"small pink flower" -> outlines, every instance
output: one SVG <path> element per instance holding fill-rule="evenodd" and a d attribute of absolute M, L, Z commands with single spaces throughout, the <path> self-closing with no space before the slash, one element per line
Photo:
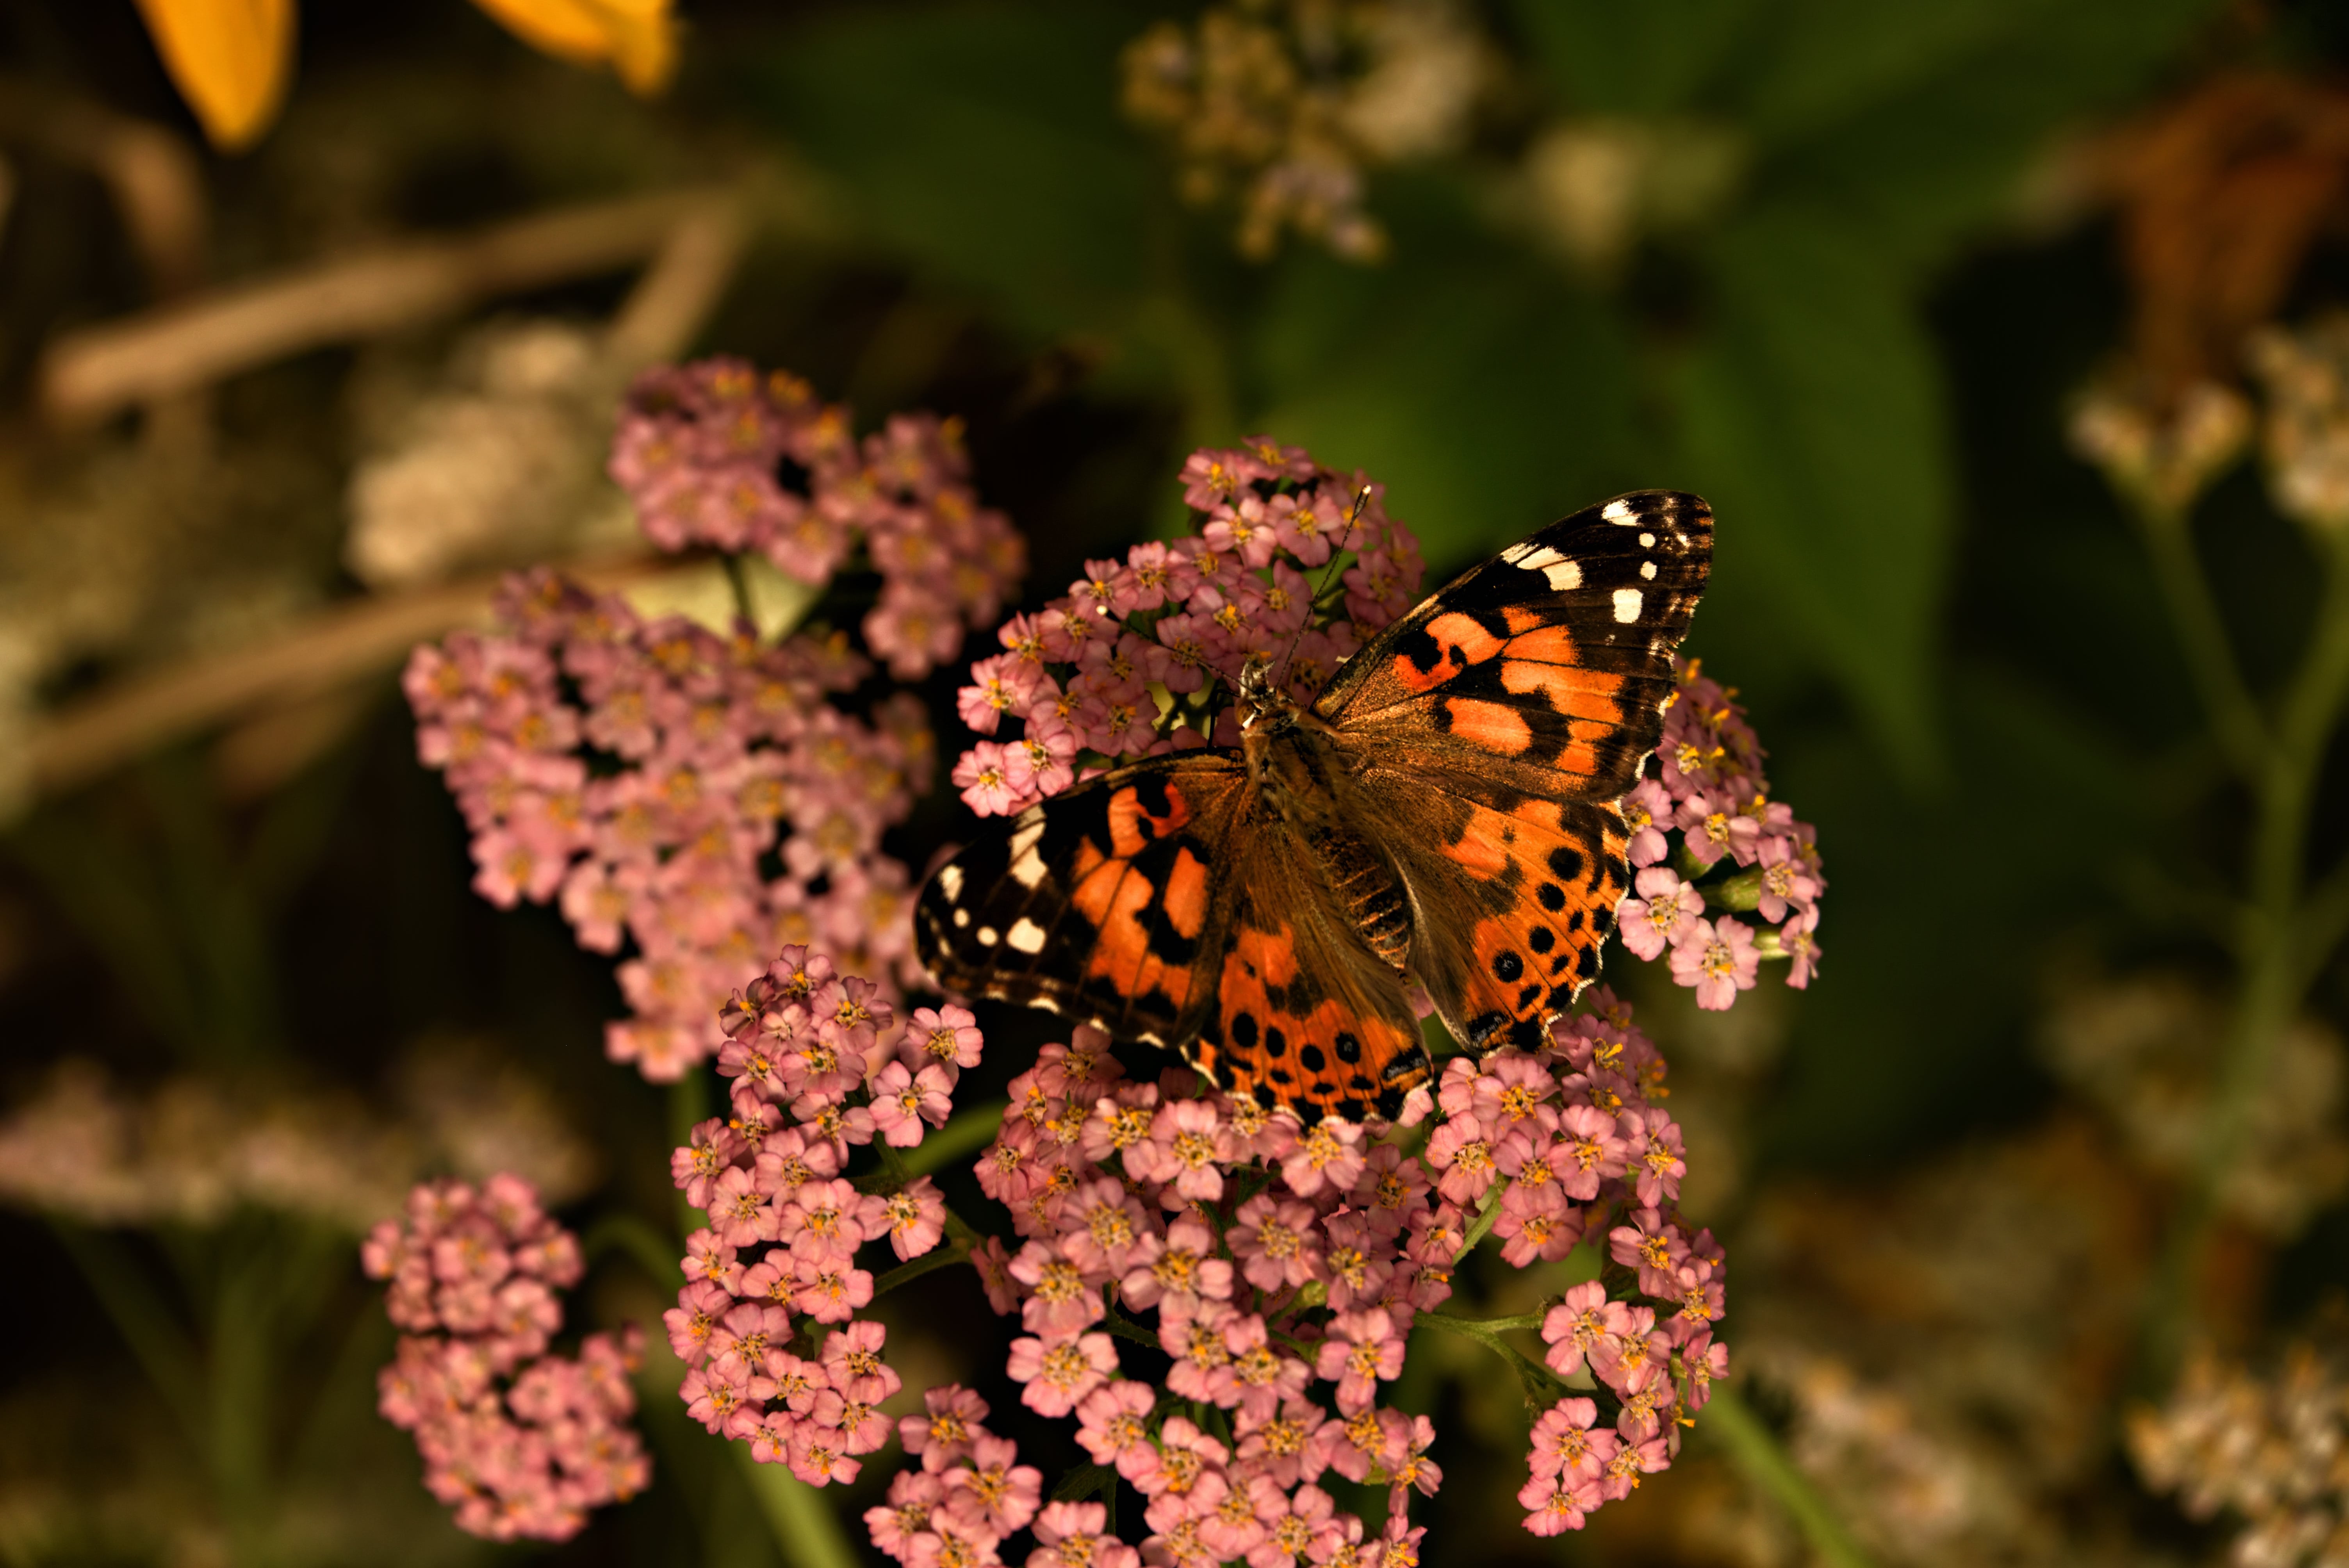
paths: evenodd
<path fill-rule="evenodd" d="M 942 1472 L 968 1456 L 975 1435 L 981 1434 L 988 1407 L 976 1392 L 957 1385 L 947 1385 L 925 1391 L 925 1412 L 899 1418 L 900 1441 L 908 1454 L 921 1459 L 925 1471 Z"/>
<path fill-rule="evenodd" d="M 1547 1312 L 1539 1333 L 1549 1347 L 1544 1359 L 1563 1378 L 1578 1373 L 1598 1346 L 1617 1333 L 1630 1327 L 1628 1308 L 1608 1300 L 1604 1286 L 1593 1281 L 1569 1287 L 1559 1305 Z"/>
<path fill-rule="evenodd" d="M 1118 1379 L 1088 1394 L 1076 1408 L 1080 1426 L 1076 1439 L 1097 1463 L 1113 1466 L 1129 1478 L 1140 1467 L 1154 1461 L 1156 1453 L 1145 1422 L 1155 1402 L 1150 1385 L 1130 1379 Z"/>
<path fill-rule="evenodd" d="M 1275 1291 L 1300 1285 L 1315 1276 L 1322 1260 L 1316 1216 L 1311 1207 L 1300 1202 L 1277 1203 L 1272 1197 L 1261 1194 L 1244 1203 L 1237 1212 L 1226 1238 L 1234 1258 L 1249 1282 L 1261 1290 Z"/>
<path fill-rule="evenodd" d="M 1352 1416 L 1371 1408 L 1376 1398 L 1376 1383 L 1400 1376 L 1406 1346 L 1388 1312 L 1374 1310 L 1340 1314 L 1330 1326 L 1330 1335 L 1319 1347 L 1315 1370 L 1319 1377 L 1337 1382 L 1337 1406 L 1341 1414 Z"/>
<path fill-rule="evenodd" d="M 1517 1501 L 1528 1511 L 1522 1528 L 1537 1536 L 1551 1537 L 1567 1531 L 1583 1530 L 1588 1513 L 1599 1509 L 1603 1500 L 1598 1480 L 1537 1474 L 1517 1493 Z"/>
<path fill-rule="evenodd" d="M 1597 1405 L 1587 1398 L 1570 1397 L 1561 1399 L 1534 1422 L 1527 1461 L 1535 1476 L 1595 1481 L 1618 1446 L 1617 1435 L 1603 1429 L 1593 1430 L 1597 1418 Z"/>
<path fill-rule="evenodd" d="M 1028 1559 L 1028 1568 L 1139 1568 L 1142 1559 L 1134 1548 L 1103 1533 L 1107 1525 L 1106 1506 L 1094 1502 L 1057 1501 L 1045 1505 L 1033 1526 L 1039 1547 Z"/>
<path fill-rule="evenodd" d="M 1473 1203 L 1482 1197 L 1498 1177 L 1492 1147 L 1484 1127 L 1472 1116 L 1453 1115 L 1438 1127 L 1426 1150 L 1429 1163 L 1443 1172 L 1437 1188 L 1447 1200 L 1456 1203 Z"/>
<path fill-rule="evenodd" d="M 1665 832 L 1673 826 L 1677 806 L 1659 780 L 1645 777 L 1621 802 L 1630 835 L 1626 853 L 1633 867 L 1653 866 L 1664 860 L 1670 850 Z"/>
<path fill-rule="evenodd" d="M 1759 958 L 1751 927 L 1726 914 L 1710 923 L 1693 923 L 1671 950 L 1671 965 L 1676 984 L 1696 987 L 1698 1006 L 1710 1010 L 1724 1010 L 1732 1005 L 1736 992 L 1754 986 Z"/>
<path fill-rule="evenodd" d="M 1017 1447 L 1011 1441 L 984 1433 L 973 1439 L 967 1466 L 951 1469 L 943 1473 L 947 1492 L 945 1507 L 951 1517 L 971 1531 L 1002 1536 L 1025 1527 L 1035 1517 L 1040 1499 L 1041 1473 L 1032 1466 L 1016 1465 Z"/>
<path fill-rule="evenodd" d="M 1050 1344 L 1031 1336 L 1013 1341 L 1006 1370 L 1012 1380 L 1025 1385 L 1021 1401 L 1042 1415 L 1054 1418 L 1067 1416 L 1084 1397 L 1101 1385 L 1117 1366 L 1113 1344 L 1108 1334 L 1094 1332 Z"/>
<path fill-rule="evenodd" d="M 1675 872 L 1663 866 L 1651 866 L 1639 872 L 1635 882 L 1639 896 L 1622 901 L 1616 914 L 1623 941 L 1634 954 L 1644 960 L 1653 960 L 1670 947 L 1683 942 L 1693 930 L 1699 929 L 1705 901 L 1695 888 L 1683 882 Z"/>
<path fill-rule="evenodd" d="M 1026 803 L 1027 797 L 1015 786 L 1012 775 L 1012 762 L 1005 747 L 994 741 L 980 741 L 966 753 L 950 774 L 952 782 L 961 790 L 965 805 L 980 816 L 1009 814 Z"/>
<path fill-rule="evenodd" d="M 1224 1182 L 1221 1163 L 1229 1158 L 1229 1138 L 1211 1104 L 1193 1099 L 1162 1106 L 1154 1119 L 1149 1138 L 1129 1149 L 1124 1156 L 1127 1168 L 1143 1180 L 1165 1185 L 1174 1208 L 1183 1202 L 1213 1202 L 1222 1196 Z"/>
<path fill-rule="evenodd" d="M 1297 1195 L 1311 1199 L 1326 1186 L 1340 1192 L 1351 1189 L 1366 1167 L 1360 1147 L 1362 1129 L 1357 1124 L 1326 1118 L 1306 1131 L 1281 1162 L 1282 1178 Z"/>

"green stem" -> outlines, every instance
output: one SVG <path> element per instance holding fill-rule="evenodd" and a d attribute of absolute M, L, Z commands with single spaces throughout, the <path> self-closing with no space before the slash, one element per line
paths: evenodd
<path fill-rule="evenodd" d="M 2146 533 L 2162 570 L 2181 643 L 2220 738 L 2254 794 L 2249 892 L 2235 936 L 2240 983 L 2216 1068 L 2212 1110 L 2205 1126 L 2190 1188 L 2172 1221 L 2147 1299 L 2138 1374 L 2148 1386 L 2164 1382 L 2182 1350 L 2191 1315 L 2191 1292 L 2219 1211 L 2220 1189 L 2245 1153 L 2261 1097 L 2272 1083 L 2282 1043 L 2325 957 L 2349 913 L 2333 907 L 2349 895 L 2330 882 L 2303 905 L 2308 833 L 2322 762 L 2349 693 L 2349 549 L 2333 548 L 2313 640 L 2283 696 L 2273 731 L 2237 711 L 2241 684 L 2181 525 L 2148 517 Z"/>
<path fill-rule="evenodd" d="M 1102 1327 L 1112 1334 L 1154 1349 L 1164 1349 L 1159 1337 L 1112 1310 L 1107 1315 L 1102 1323 Z"/>
<path fill-rule="evenodd" d="M 1750 1481 L 1783 1506 L 1807 1539 L 1818 1561 L 1831 1568 L 1870 1568 L 1868 1558 L 1851 1539 L 1839 1518 L 1792 1461 L 1769 1429 L 1733 1389 L 1716 1382 L 1701 1417 L 1701 1429 L 1718 1439 Z"/>
<path fill-rule="evenodd" d="M 955 1161 L 977 1153 L 996 1137 L 1009 1102 L 999 1099 L 968 1108 L 952 1117 L 945 1126 L 929 1133 L 921 1143 L 902 1153 L 903 1168 L 909 1177 L 933 1172 Z"/>
<path fill-rule="evenodd" d="M 786 1465 L 755 1461 L 748 1443 L 731 1442 L 727 1445 L 732 1450 L 768 1523 L 779 1554 L 788 1568 L 858 1568 L 860 1556 L 827 1498 L 792 1475 Z"/>
<path fill-rule="evenodd" d="M 1455 1269 L 1490 1232 L 1496 1222 L 1501 1205 L 1501 1199 L 1508 1184 L 1505 1178 L 1487 1191 L 1484 1206 L 1468 1232 L 1454 1259 Z"/>
<path fill-rule="evenodd" d="M 2262 772 L 2270 744 L 2266 727 L 2235 661 L 2223 622 L 2195 553 L 2189 516 L 2184 510 L 2147 505 L 2137 511 L 2140 528 L 2192 680 L 2217 738 L 2233 769 L 2248 783 L 2256 783 Z"/>
<path fill-rule="evenodd" d="M 185 1439 L 200 1449 L 206 1446 L 209 1434 L 196 1349 L 161 1305 L 140 1271 L 121 1250 L 101 1236 L 64 1220 L 52 1220 L 52 1228 L 155 1390 L 179 1423 Z"/>
<path fill-rule="evenodd" d="M 962 1243 L 937 1247 L 924 1256 L 907 1261 L 878 1276 L 874 1284 L 873 1295 L 875 1300 L 891 1291 L 935 1271 L 968 1261 L 969 1248 Z"/>
<path fill-rule="evenodd" d="M 633 1214 L 608 1215 L 590 1227 L 582 1239 L 583 1256 L 591 1264 L 609 1252 L 620 1252 L 637 1264 L 656 1284 L 667 1291 L 681 1287 L 683 1277 L 676 1249 L 653 1226 Z"/>
<path fill-rule="evenodd" d="M 1481 1343 L 1508 1364 L 1516 1377 L 1529 1408 L 1538 1409 L 1570 1392 L 1565 1384 L 1547 1367 L 1531 1359 L 1502 1338 L 1500 1329 L 1534 1326 L 1539 1319 L 1508 1318 L 1479 1320 L 1456 1317 L 1441 1312 L 1424 1312 L 1413 1320 L 1414 1328 L 1423 1326 Z"/>
<path fill-rule="evenodd" d="M 667 1102 L 670 1138 L 675 1148 L 683 1148 L 690 1145 L 693 1128 L 709 1117 L 709 1078 L 699 1070 L 688 1069 L 668 1088 Z M 680 1238 L 689 1235 L 706 1222 L 704 1213 L 688 1202 L 682 1188 L 677 1192 L 675 1202 Z"/>

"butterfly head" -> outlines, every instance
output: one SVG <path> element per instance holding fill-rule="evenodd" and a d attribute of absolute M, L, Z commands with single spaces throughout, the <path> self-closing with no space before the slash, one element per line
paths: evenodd
<path fill-rule="evenodd" d="M 1297 724 L 1299 710 L 1293 699 L 1273 681 L 1271 658 L 1260 652 L 1250 655 L 1241 671 L 1236 686 L 1242 708 L 1241 727 L 1246 734 L 1278 734 Z"/>

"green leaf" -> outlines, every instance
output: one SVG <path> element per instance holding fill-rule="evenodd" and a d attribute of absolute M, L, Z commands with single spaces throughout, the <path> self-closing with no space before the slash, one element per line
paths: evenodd
<path fill-rule="evenodd" d="M 1574 111 L 1640 115 L 1666 114 L 1695 107 L 1699 95 L 1727 66 L 1766 7 L 1758 0 L 1657 0 L 1628 5 L 1617 0 L 1516 0 L 1509 7 L 1512 20 L 1555 90 Z"/>
<path fill-rule="evenodd" d="M 1816 215 L 1777 209 L 1751 218 L 1723 237 L 1714 254 L 1715 314 L 1678 377 L 1682 468 L 1671 477 L 1712 500 L 1718 517 L 1716 568 L 1702 628 L 1724 622 L 1798 649 L 1839 682 L 1912 782 L 1930 777 L 1941 764 L 1933 692 L 1940 594 L 1949 563 L 1952 483 L 1942 387 L 1935 351 L 1898 276 L 1858 239 Z"/>
<path fill-rule="evenodd" d="M 1868 228 L 1879 248 L 1928 263 L 1955 238 L 2014 204 L 2020 173 L 2061 128 L 2103 111 L 2144 85 L 2215 8 L 2210 0 L 2080 0 L 2017 15 L 1874 86 L 1836 97 L 1841 112 L 1776 151 L 1768 178 L 1775 188 L 1819 204 L 1837 206 Z"/>
<path fill-rule="evenodd" d="M 1578 506 L 1647 481 L 1635 409 L 1630 343 L 1611 307 L 1552 273 L 1502 253 L 1464 248 L 1456 241 L 1441 256 L 1398 242 L 1398 263 L 1370 271 L 1305 255 L 1291 259 L 1267 303 L 1254 345 L 1262 411 L 1250 424 L 1341 468 L 1360 467 L 1388 487 L 1388 508 L 1417 532 L 1437 579 Z"/>
<path fill-rule="evenodd" d="M 854 214 L 877 240 L 924 272 L 986 296 L 1039 335 L 1095 329 L 1130 311 L 1143 268 L 1148 208 L 1168 179 L 1117 111 L 1118 54 L 1147 18 L 1121 5 L 1032 4 L 848 8 L 792 39 L 787 51 L 759 72 L 775 113 L 818 164 L 835 177 Z"/>

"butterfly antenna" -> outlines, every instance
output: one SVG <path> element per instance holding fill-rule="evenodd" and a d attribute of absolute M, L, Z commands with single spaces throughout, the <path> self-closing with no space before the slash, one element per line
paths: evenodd
<path fill-rule="evenodd" d="M 1320 579 L 1309 597 L 1307 622 L 1298 631 L 1276 665 L 1276 668 L 1285 671 L 1306 629 L 1310 626 L 1313 608 L 1327 591 L 1354 535 L 1356 525 L 1371 498 L 1371 486 L 1364 485 L 1360 490 L 1347 516 L 1345 528 L 1338 542 L 1334 545 Z"/>

